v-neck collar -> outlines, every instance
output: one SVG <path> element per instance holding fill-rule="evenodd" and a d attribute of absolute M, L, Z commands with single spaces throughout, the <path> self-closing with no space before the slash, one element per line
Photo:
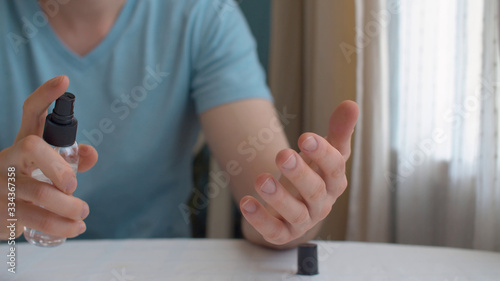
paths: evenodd
<path fill-rule="evenodd" d="M 37 0 L 29 0 L 29 7 L 20 7 L 24 10 L 23 15 L 29 19 L 44 16 L 46 20 L 46 24 L 39 27 L 39 30 L 42 42 L 59 55 L 64 57 L 73 66 L 77 66 L 81 68 L 85 68 L 89 66 L 93 63 L 99 60 L 104 56 L 109 55 L 113 47 L 126 30 L 128 24 L 133 13 L 136 0 L 127 0 L 120 12 L 115 22 L 110 30 L 103 40 L 87 54 L 83 56 L 81 56 L 72 51 L 58 36 L 48 21 Z"/>

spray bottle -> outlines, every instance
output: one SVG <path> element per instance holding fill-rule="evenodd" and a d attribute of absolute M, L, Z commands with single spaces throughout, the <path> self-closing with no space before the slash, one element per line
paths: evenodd
<path fill-rule="evenodd" d="M 75 96 L 68 91 L 56 100 L 55 106 L 52 113 L 47 115 L 43 135 L 43 139 L 49 144 L 69 163 L 72 168 L 74 173 L 76 174 L 78 167 L 79 158 L 78 145 L 76 142 L 76 135 L 78 122 L 74 115 L 74 106 Z M 65 242 L 66 238 L 43 233 L 33 229 L 25 227 L 24 236 L 27 241 L 32 244 L 43 247 L 50 247 L 57 246 Z M 32 172 L 32 177 L 38 180 L 52 184 L 51 180 L 44 175 L 40 169 L 37 169 Z"/>

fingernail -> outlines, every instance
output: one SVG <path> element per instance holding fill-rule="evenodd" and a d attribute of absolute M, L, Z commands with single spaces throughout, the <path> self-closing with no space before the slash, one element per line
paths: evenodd
<path fill-rule="evenodd" d="M 276 192 L 276 186 L 274 182 L 275 181 L 270 178 L 269 178 L 261 185 L 260 189 L 261 191 L 268 194 L 272 194 Z"/>
<path fill-rule="evenodd" d="M 89 214 L 89 208 L 88 204 L 84 203 L 83 209 L 81 217 L 82 219 L 86 218 Z"/>
<path fill-rule="evenodd" d="M 318 147 L 318 143 L 314 137 L 312 136 L 308 136 L 302 143 L 302 148 L 310 152 L 314 151 Z"/>
<path fill-rule="evenodd" d="M 247 201 L 243 203 L 242 207 L 246 212 L 250 213 L 254 213 L 256 211 L 257 207 L 255 203 L 250 200 L 247 200 Z"/>
<path fill-rule="evenodd" d="M 79 234 L 81 234 L 85 232 L 86 230 L 86 225 L 82 220 L 79 224 L 79 232 L 80 230 Z"/>
<path fill-rule="evenodd" d="M 283 163 L 282 167 L 285 169 L 293 169 L 296 165 L 296 158 L 294 154 L 293 154 Z"/>
<path fill-rule="evenodd" d="M 56 77 L 51 79 L 50 82 L 50 86 L 52 87 L 56 87 L 58 85 L 62 78 L 62 76 L 58 76 Z"/>

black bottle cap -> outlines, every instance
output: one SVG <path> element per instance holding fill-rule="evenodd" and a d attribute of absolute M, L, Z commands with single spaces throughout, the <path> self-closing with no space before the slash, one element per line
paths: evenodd
<path fill-rule="evenodd" d="M 54 146 L 61 147 L 72 146 L 75 142 L 78 122 L 76 118 L 74 118 L 74 107 L 75 97 L 72 93 L 66 92 L 56 100 L 55 106 L 52 113 L 47 116 L 46 119 L 43 135 L 43 139 L 48 143 Z"/>
<path fill-rule="evenodd" d="M 298 246 L 298 270 L 297 275 L 314 275 L 318 274 L 318 264 L 317 249 L 317 245 L 312 243 L 305 243 Z"/>

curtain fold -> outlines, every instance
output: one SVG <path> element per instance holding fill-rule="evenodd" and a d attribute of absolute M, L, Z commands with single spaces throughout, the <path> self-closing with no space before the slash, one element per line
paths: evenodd
<path fill-rule="evenodd" d="M 357 57 L 357 102 L 360 108 L 359 120 L 355 130 L 356 137 L 354 142 L 351 187 L 349 210 L 347 238 L 351 240 L 363 240 L 385 242 L 390 242 L 390 185 L 384 176 L 390 167 L 389 126 L 388 114 L 389 110 L 389 91 L 388 29 L 387 18 L 383 19 L 381 12 L 387 11 L 387 0 L 356 0 Z"/>
<path fill-rule="evenodd" d="M 276 101 L 278 109 L 285 107 L 299 117 L 290 124 L 285 124 L 285 129 L 290 139 L 295 140 L 305 131 L 312 131 L 323 134 L 327 134 L 327 121 L 335 106 L 346 99 L 355 99 L 353 88 L 348 86 L 349 81 L 344 85 L 337 80 L 337 76 L 347 77 L 346 73 L 342 73 L 345 59 L 338 46 L 341 39 L 341 22 L 331 15 L 341 15 L 345 12 L 349 12 L 348 1 L 312 0 L 274 0 L 272 5 L 273 13 L 271 48 L 271 59 L 269 67 L 269 83 Z"/>
<path fill-rule="evenodd" d="M 304 74 L 306 70 L 304 68 L 304 51 L 305 47 L 304 40 L 305 27 L 304 22 L 304 8 L 305 4 L 303 0 L 274 0 L 272 4 L 272 14 L 270 58 L 269 73 L 269 84 L 275 100 L 278 111 L 287 109 L 286 111 L 297 116 L 287 124 L 283 124 L 286 133 L 292 147 L 297 148 L 293 140 L 297 140 L 303 129 L 303 108 L 302 104 L 304 97 Z"/>
<path fill-rule="evenodd" d="M 473 247 L 479 249 L 500 251 L 500 184 L 499 180 L 500 170 L 500 161 L 498 157 L 500 146 L 500 139 L 498 135 L 500 130 L 500 118 L 498 112 L 500 105 L 500 72 L 498 68 L 500 61 L 499 57 L 500 50 L 499 39 L 500 27 L 499 14 L 500 6 L 498 1 L 486 1 L 484 7 L 483 66 L 482 70 L 481 93 L 481 112 L 480 116 L 481 120 L 480 135 L 481 135 L 478 168 L 479 176 L 477 180 L 478 189 L 476 199 L 476 205 L 480 206 L 475 213 L 474 236 Z"/>

